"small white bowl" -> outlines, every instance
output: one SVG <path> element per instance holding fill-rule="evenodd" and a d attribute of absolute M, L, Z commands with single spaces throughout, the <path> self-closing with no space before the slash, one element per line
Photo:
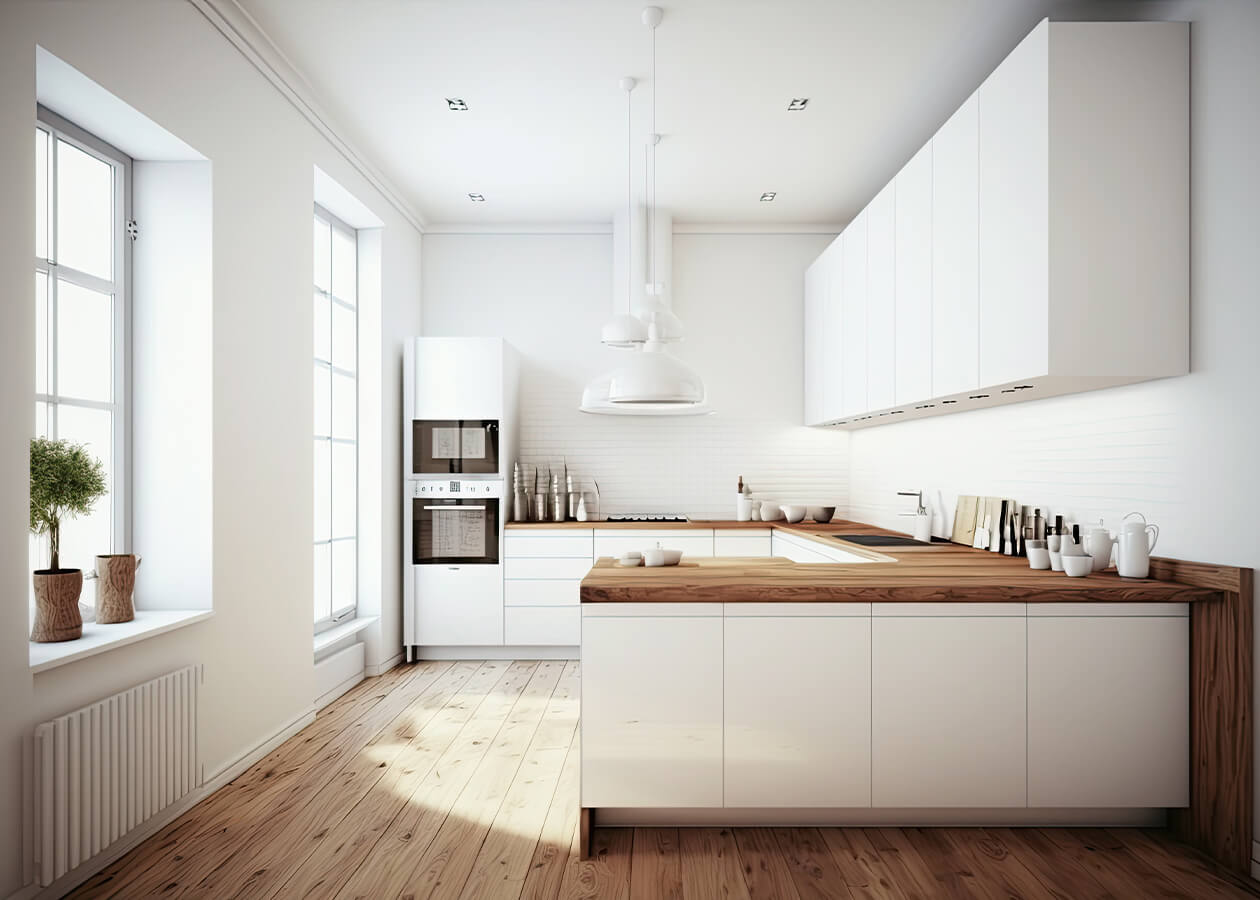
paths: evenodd
<path fill-rule="evenodd" d="M 763 501 L 760 508 L 761 518 L 762 521 L 776 521 L 783 518 L 783 512 L 781 506 L 777 503 L 773 501 Z"/>
<path fill-rule="evenodd" d="M 664 555 L 663 560 L 663 565 L 668 566 L 674 566 L 679 564 L 683 554 L 680 550 L 665 549 L 661 551 Z"/>
<path fill-rule="evenodd" d="M 800 522 L 805 518 L 808 508 L 803 505 L 788 504 L 780 507 L 788 523 L 796 523 Z"/>
<path fill-rule="evenodd" d="M 836 507 L 832 506 L 810 506 L 808 509 L 808 515 L 810 519 L 816 523 L 823 524 L 829 523 L 834 516 Z"/>
<path fill-rule="evenodd" d="M 641 553 L 637 551 L 631 551 L 623 554 L 618 558 L 618 564 L 627 567 L 636 567 L 643 564 L 643 557 Z"/>
<path fill-rule="evenodd" d="M 1080 577 L 1088 575 L 1093 571 L 1093 557 L 1086 555 L 1076 555 L 1068 556 L 1066 555 L 1061 558 L 1064 570 L 1069 576 L 1076 577 Z"/>

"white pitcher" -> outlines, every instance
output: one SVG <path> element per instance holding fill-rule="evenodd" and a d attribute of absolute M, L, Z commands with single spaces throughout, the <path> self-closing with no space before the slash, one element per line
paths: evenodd
<path fill-rule="evenodd" d="M 1135 512 L 1126 515 L 1120 532 L 1116 554 L 1116 562 L 1118 574 L 1123 577 L 1134 578 L 1144 578 L 1149 575 L 1150 555 L 1156 544 L 1159 533 L 1158 526 L 1147 523 L 1141 514 Z M 1136 516 L 1138 520 L 1128 521 Z"/>
<path fill-rule="evenodd" d="M 1093 563 L 1092 567 L 1095 572 L 1105 570 L 1110 563 L 1112 548 L 1116 541 L 1107 530 L 1100 519 L 1098 525 L 1085 530 L 1082 541 L 1085 553 L 1093 558 Z"/>

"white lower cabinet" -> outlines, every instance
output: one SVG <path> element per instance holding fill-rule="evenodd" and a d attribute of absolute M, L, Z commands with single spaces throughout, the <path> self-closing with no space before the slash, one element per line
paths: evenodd
<path fill-rule="evenodd" d="M 814 543 L 803 540 L 798 541 L 785 536 L 776 531 L 772 538 L 772 550 L 773 556 L 786 558 L 794 562 L 809 563 L 824 563 L 832 561 L 822 552 L 821 544 L 817 549 L 806 545 Z"/>
<path fill-rule="evenodd" d="M 544 606 L 508 607 L 504 609 L 504 643 L 509 646 L 550 646 L 571 647 L 580 643 L 580 611 L 577 606 L 548 607 Z"/>
<path fill-rule="evenodd" d="M 1061 615 L 1051 604 L 1030 608 L 1028 634 L 1028 804 L 1033 807 L 1187 807 L 1189 800 L 1189 617 L 1185 605 L 1165 604 L 1162 615 L 1126 616 L 1123 604 L 1097 604 L 1114 610 L 1090 610 L 1091 615 Z"/>
<path fill-rule="evenodd" d="M 1026 614 L 1023 604 L 876 604 L 872 626 L 872 798 L 874 807 L 961 808 L 1024 807 L 1027 800 L 1026 757 Z"/>
<path fill-rule="evenodd" d="M 866 807 L 870 805 L 871 724 L 870 687 L 870 604 L 727 604 L 725 623 L 725 807 Z M 798 615 L 784 615 L 770 607 L 794 606 Z"/>
<path fill-rule="evenodd" d="M 714 531 L 714 542 L 713 555 L 717 557 L 768 557 L 772 555 L 772 530 L 768 529 L 720 529 Z"/>
<path fill-rule="evenodd" d="M 427 565 L 413 566 L 415 595 L 415 625 L 420 644 L 432 646 L 497 646 L 503 644 L 503 573 L 501 567 L 488 565 Z"/>
<path fill-rule="evenodd" d="M 723 624 L 721 604 L 664 604 L 599 604 L 583 608 L 582 629 L 581 806 L 586 807 L 721 807 L 723 803 L 722 745 L 723 695 Z"/>
<path fill-rule="evenodd" d="M 656 547 L 658 543 L 664 548 L 682 551 L 684 557 L 710 557 L 714 556 L 713 529 L 594 529 L 594 557 L 617 557 L 628 551 L 640 551 Z"/>
<path fill-rule="evenodd" d="M 503 604 L 503 641 L 508 646 L 574 647 L 580 642 L 580 582 L 592 566 L 593 528 L 509 530 L 505 542 L 506 553 Z"/>

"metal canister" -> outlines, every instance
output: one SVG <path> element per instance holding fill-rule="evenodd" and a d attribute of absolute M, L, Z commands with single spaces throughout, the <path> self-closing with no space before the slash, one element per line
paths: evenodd
<path fill-rule="evenodd" d="M 534 522 L 543 522 L 547 520 L 548 514 L 547 496 L 542 492 L 538 492 L 533 495 L 532 518 Z"/>
<path fill-rule="evenodd" d="M 551 520 L 554 522 L 561 522 L 565 521 L 567 509 L 566 496 L 558 491 L 552 494 L 551 501 Z"/>

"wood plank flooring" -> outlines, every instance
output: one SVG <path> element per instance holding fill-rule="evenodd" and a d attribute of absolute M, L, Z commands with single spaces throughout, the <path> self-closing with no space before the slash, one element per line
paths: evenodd
<path fill-rule="evenodd" d="M 331 898 L 493 900 L 639 900 L 763 900 L 932 900 L 938 898 L 1260 898 L 1260 885 L 1225 871 L 1163 831 L 1128 829 L 882 828 L 596 828 L 589 860 L 579 858 L 578 664 L 574 661 L 422 662 L 370 679 L 320 713 L 315 722 L 239 777 L 71 893 L 81 898 Z"/>

